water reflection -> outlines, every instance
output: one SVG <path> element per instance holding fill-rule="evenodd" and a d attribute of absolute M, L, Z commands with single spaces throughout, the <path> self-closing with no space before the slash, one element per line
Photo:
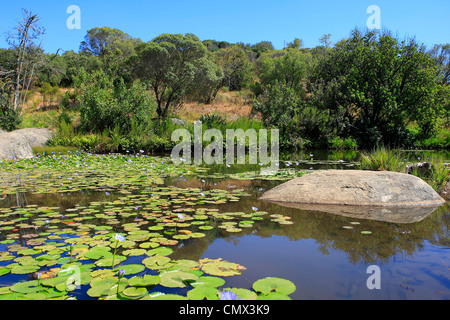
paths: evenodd
<path fill-rule="evenodd" d="M 339 215 L 355 219 L 365 219 L 381 221 L 404 224 L 407 223 L 412 223 L 421 221 L 430 215 L 440 207 L 436 206 L 415 206 L 393 207 L 360 206 L 338 205 L 325 205 L 305 204 L 282 202 L 272 202 L 282 206 L 299 209 L 305 211 L 312 211 L 328 213 Z"/>

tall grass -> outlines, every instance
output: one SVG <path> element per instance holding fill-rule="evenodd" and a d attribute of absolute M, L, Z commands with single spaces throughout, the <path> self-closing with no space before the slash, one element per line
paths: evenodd
<path fill-rule="evenodd" d="M 393 171 L 405 173 L 408 163 L 403 153 L 399 150 L 390 149 L 383 147 L 379 147 L 370 152 L 362 152 L 360 162 L 362 170 L 387 171 Z M 445 186 L 450 177 L 450 169 L 449 165 L 442 156 L 432 155 L 429 157 L 418 157 L 418 159 L 426 159 L 426 161 L 429 165 L 429 168 L 422 168 L 416 165 L 412 164 L 412 169 L 408 172 L 424 180 L 437 191 L 440 192 Z"/>
<path fill-rule="evenodd" d="M 365 170 L 382 171 L 388 171 L 405 172 L 407 164 L 400 150 L 394 149 L 389 149 L 383 146 L 374 149 L 370 152 L 361 152 L 361 169 Z"/>

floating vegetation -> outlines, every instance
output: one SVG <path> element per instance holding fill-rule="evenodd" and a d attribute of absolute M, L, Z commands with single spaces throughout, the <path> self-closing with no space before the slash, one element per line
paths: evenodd
<path fill-rule="evenodd" d="M 90 298 L 131 300 L 142 299 L 220 299 L 226 277 L 238 276 L 247 269 L 238 263 L 217 259 L 202 258 L 198 261 L 172 258 L 174 251 L 185 243 L 203 238 L 212 238 L 219 234 L 227 235 L 253 228 L 264 220 L 276 224 L 290 224 L 289 217 L 253 209 L 249 212 L 225 212 L 220 210 L 221 205 L 232 202 L 249 195 L 242 189 L 229 190 L 193 188 L 181 188 L 165 184 L 165 178 L 192 175 L 204 170 L 190 166 L 174 166 L 168 158 L 140 156 L 108 155 L 95 155 L 76 152 L 68 155 L 49 155 L 31 159 L 0 162 L 0 208 L 0 234 L 0 280 L 14 274 L 24 276 L 19 282 L 0 287 L 0 300 L 25 299 L 76 299 L 73 293 L 81 289 Z M 42 195 L 74 196 L 81 193 L 96 193 L 95 201 L 77 203 L 70 205 L 53 205 L 45 206 L 25 201 L 10 206 L 11 198 L 18 201 L 21 194 L 37 200 Z M 253 291 L 247 289 L 229 288 L 240 299 L 267 299 L 284 297 L 289 300 L 288 293 L 273 285 L 273 291 L 257 285 Z M 164 288 L 184 288 L 186 295 L 164 294 Z"/>

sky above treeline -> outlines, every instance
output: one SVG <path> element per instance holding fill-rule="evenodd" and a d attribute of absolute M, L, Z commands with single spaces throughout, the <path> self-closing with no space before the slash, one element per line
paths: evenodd
<path fill-rule="evenodd" d="M 277 50 L 297 38 L 303 39 L 304 47 L 311 48 L 319 45 L 319 39 L 325 34 L 331 34 L 330 40 L 334 43 L 348 36 L 354 28 L 365 29 L 368 21 L 380 21 L 380 28 L 389 30 L 400 38 L 415 37 L 417 41 L 430 47 L 436 44 L 450 43 L 450 0 L 444 0 L 315 0 L 229 0 L 225 1 L 203 0 L 199 1 L 173 0 L 150 0 L 144 1 L 126 0 L 27 0 L 11 1 L 1 0 L 0 19 L 0 48 L 7 48 L 6 35 L 22 17 L 22 7 L 41 17 L 40 24 L 46 31 L 42 44 L 43 49 L 49 53 L 55 52 L 60 48 L 66 51 L 73 50 L 77 52 L 88 30 L 92 28 L 105 26 L 122 30 L 133 37 L 148 41 L 163 33 L 193 33 L 202 40 L 213 40 L 254 44 L 263 41 L 270 41 Z M 379 8 L 379 15 L 374 11 L 367 12 L 370 5 Z M 78 7 L 80 13 L 68 9 L 72 4 Z"/>

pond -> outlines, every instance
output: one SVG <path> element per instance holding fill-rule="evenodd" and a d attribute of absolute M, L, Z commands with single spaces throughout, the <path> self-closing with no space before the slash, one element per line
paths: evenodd
<path fill-rule="evenodd" d="M 217 298 L 217 292 L 230 288 L 243 299 L 423 299 L 446 300 L 450 298 L 450 262 L 448 252 L 450 245 L 450 202 L 446 203 L 424 219 L 416 223 L 402 224 L 345 217 L 329 213 L 290 208 L 259 201 L 258 197 L 265 191 L 289 179 L 311 170 L 334 168 L 351 169 L 356 167 L 357 152 L 337 153 L 312 151 L 283 157 L 278 175 L 270 178 L 258 175 L 259 165 L 195 167 L 186 165 L 174 166 L 168 158 L 142 155 L 96 155 L 81 153 L 39 156 L 34 159 L 0 163 L 0 299 L 122 299 Z M 119 269 L 126 271 L 122 279 L 117 278 Z M 124 236 L 123 242 L 113 238 L 117 234 Z M 418 154 L 409 151 L 412 159 Z M 378 281 L 379 287 L 370 286 Z"/>

